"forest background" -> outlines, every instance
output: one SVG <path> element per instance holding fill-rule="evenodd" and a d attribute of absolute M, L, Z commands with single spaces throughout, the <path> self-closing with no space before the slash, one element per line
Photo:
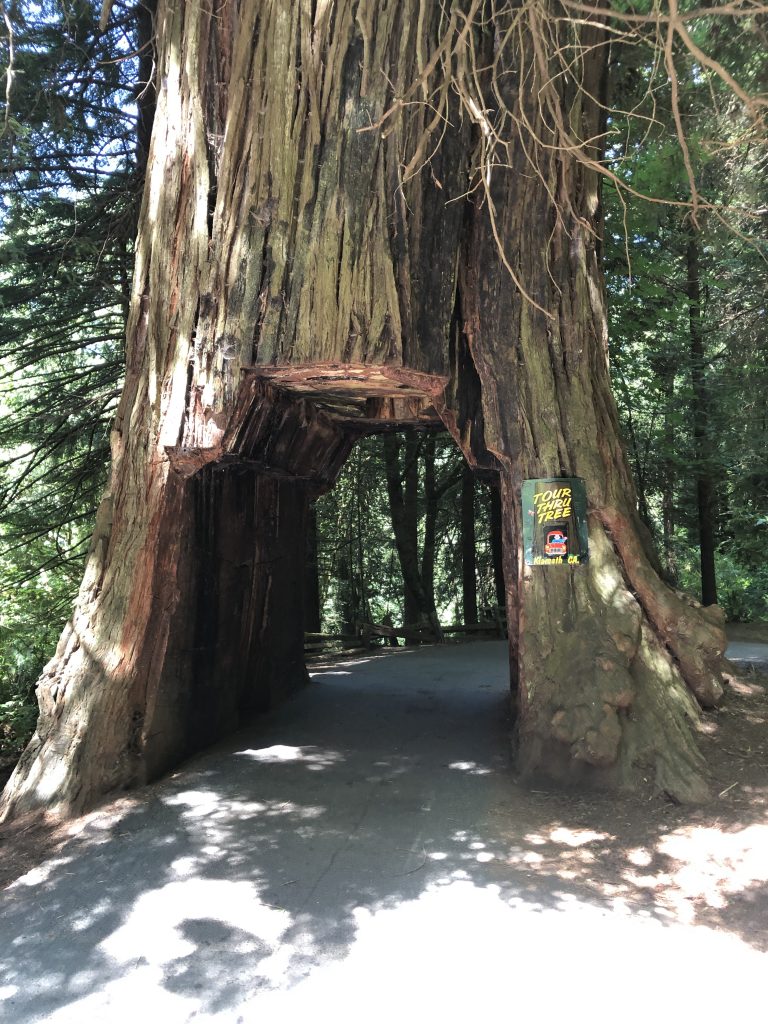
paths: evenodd
<path fill-rule="evenodd" d="M 0 650 L 0 760 L 16 757 L 31 733 L 36 717 L 35 680 L 52 653 L 75 596 L 108 463 L 110 425 L 121 387 L 134 238 L 153 109 L 152 3 L 115 3 L 106 30 L 99 23 L 102 8 L 86 0 L 2 0 L 0 143 Z M 690 52 L 678 55 L 677 104 L 664 102 L 671 87 L 660 53 L 639 35 L 614 48 L 606 148 L 604 263 L 609 304 L 611 372 L 642 517 L 654 538 L 669 582 L 709 603 L 719 602 L 732 622 L 768 620 L 768 348 L 765 342 L 768 182 L 760 114 Z M 359 441 L 335 489 L 317 501 L 310 544 L 307 628 L 316 632 L 354 632 L 363 622 L 441 625 L 495 617 L 500 603 L 499 502 L 491 481 L 474 478 L 448 435 L 412 431 Z M 754 97 L 764 87 L 765 11 L 759 4 L 739 3 L 737 16 L 697 17 L 691 32 L 706 39 L 706 51 Z"/>

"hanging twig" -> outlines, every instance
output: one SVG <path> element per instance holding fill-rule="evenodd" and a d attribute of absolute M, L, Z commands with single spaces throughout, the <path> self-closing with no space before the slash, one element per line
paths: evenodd
<path fill-rule="evenodd" d="M 12 22 L 4 2 L 0 0 L 0 7 L 8 38 L 8 63 L 6 69 L 5 105 L 2 136 L 11 136 L 11 97 L 15 72 L 14 67 L 15 56 L 14 47 L 14 35 Z"/>

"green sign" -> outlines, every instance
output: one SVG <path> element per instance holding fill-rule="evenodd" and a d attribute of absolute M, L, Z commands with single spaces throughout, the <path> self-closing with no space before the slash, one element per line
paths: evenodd
<path fill-rule="evenodd" d="M 587 506 L 585 484 L 582 478 L 560 478 L 556 479 L 536 479 L 524 481 L 522 491 L 523 523 L 523 537 L 526 565 L 577 565 L 586 562 L 588 558 Z"/>

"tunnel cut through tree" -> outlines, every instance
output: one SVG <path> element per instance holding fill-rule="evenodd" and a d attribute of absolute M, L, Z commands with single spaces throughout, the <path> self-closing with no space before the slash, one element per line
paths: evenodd
<path fill-rule="evenodd" d="M 497 473 L 478 473 L 470 468 L 451 435 L 439 426 L 421 426 L 398 430 L 383 420 L 379 431 L 361 440 L 352 451 L 332 492 L 315 505 L 318 553 L 311 561 L 323 578 L 309 586 L 309 596 L 320 590 L 324 631 L 357 635 L 364 622 L 409 630 L 408 644 L 429 638 L 441 640 L 442 623 L 478 623 L 478 614 L 500 627 L 494 580 L 494 539 L 489 530 L 490 493 L 498 483 Z M 309 623 L 313 608 L 310 600 L 306 619 Z"/>
<path fill-rule="evenodd" d="M 124 389 L 112 435 L 112 466 L 76 607 L 39 685 L 39 726 L 4 794 L 4 815 L 40 808 L 72 813 L 109 791 L 148 779 L 303 683 L 301 585 L 309 500 L 332 483 L 355 438 L 387 421 L 403 425 L 442 421 L 471 464 L 499 473 L 512 680 L 517 702 L 517 758 L 524 774 L 630 788 L 649 780 L 683 800 L 705 794 L 702 763 L 691 732 L 697 705 L 718 702 L 724 638 L 716 608 L 704 611 L 665 586 L 638 516 L 609 384 L 600 260 L 601 216 L 598 168 L 607 50 L 601 14 L 566 20 L 545 0 L 522 8 L 473 0 L 446 8 L 410 0 L 321 3 L 159 1 L 156 16 L 157 101 L 137 243 Z M 590 564 L 540 571 L 521 565 L 519 490 L 524 477 L 583 476 L 589 496 Z"/>

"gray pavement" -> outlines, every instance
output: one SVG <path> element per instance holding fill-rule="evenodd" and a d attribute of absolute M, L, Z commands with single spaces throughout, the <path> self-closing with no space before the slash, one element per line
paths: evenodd
<path fill-rule="evenodd" d="M 734 664 L 763 669 L 768 668 L 768 644 L 761 643 L 731 642 L 726 652 L 727 656 Z"/>
<path fill-rule="evenodd" d="M 499 642 L 403 651 L 318 670 L 313 684 L 284 707 L 113 811 L 94 814 L 74 845 L 18 881 L 0 897 L 0 1019 L 11 1024 L 89 1024 L 219 1022 L 465 1022 L 536 1018 L 539 1022 L 661 1019 L 723 1020 L 762 1004 L 766 957 L 737 934 L 683 924 L 648 904 L 589 897 L 591 845 L 601 836 L 554 823 L 545 835 L 525 821 L 527 799 L 514 787 L 508 750 L 506 650 Z M 530 881 L 544 850 L 554 840 L 584 875 L 581 888 L 567 870 Z"/>

